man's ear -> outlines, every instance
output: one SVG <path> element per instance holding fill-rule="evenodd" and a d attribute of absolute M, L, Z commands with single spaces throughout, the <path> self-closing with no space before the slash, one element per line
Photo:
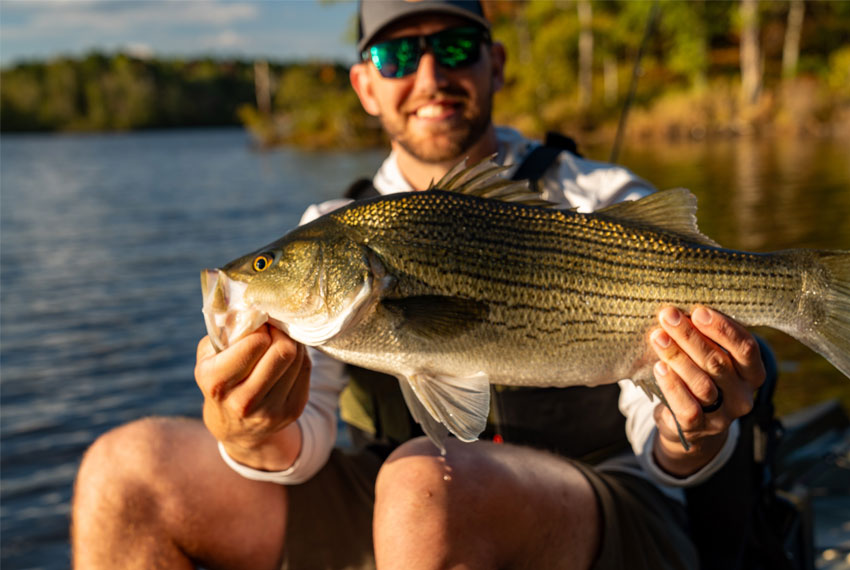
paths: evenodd
<path fill-rule="evenodd" d="M 362 62 L 353 65 L 349 71 L 350 82 L 360 101 L 362 106 L 367 113 L 373 116 L 378 116 L 380 111 L 374 92 L 373 79 L 370 74 L 367 63 Z"/>
<path fill-rule="evenodd" d="M 493 85 L 494 91 L 498 91 L 503 87 L 505 82 L 504 77 L 504 73 L 506 58 L 507 57 L 504 45 L 498 42 L 493 42 L 490 47 L 491 68 Z"/>

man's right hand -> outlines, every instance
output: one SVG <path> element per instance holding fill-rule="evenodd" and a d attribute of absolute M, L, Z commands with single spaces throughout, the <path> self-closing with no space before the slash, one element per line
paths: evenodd
<path fill-rule="evenodd" d="M 308 398 L 311 363 L 305 347 L 274 327 L 266 325 L 217 354 L 207 336 L 198 345 L 195 378 L 204 396 L 203 416 L 206 427 L 236 461 L 252 468 L 270 471 L 281 471 L 292 465 L 300 453 L 301 441 L 300 428 L 295 421 L 302 413 Z"/>

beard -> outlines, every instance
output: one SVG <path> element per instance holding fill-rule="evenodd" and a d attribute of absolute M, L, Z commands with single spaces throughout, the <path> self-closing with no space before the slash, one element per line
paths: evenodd
<path fill-rule="evenodd" d="M 407 114 L 380 115 L 381 123 L 392 141 L 396 142 L 408 153 L 422 162 L 435 164 L 460 160 L 481 138 L 487 130 L 491 122 L 492 102 L 492 92 L 481 98 L 479 105 L 465 96 L 461 97 L 448 91 L 435 94 L 432 99 L 443 98 L 461 103 L 461 114 L 446 123 L 437 124 L 433 128 L 414 131 L 409 129 Z"/>

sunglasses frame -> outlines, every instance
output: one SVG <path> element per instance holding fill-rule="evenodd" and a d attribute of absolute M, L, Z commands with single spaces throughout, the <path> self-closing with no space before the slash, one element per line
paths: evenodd
<path fill-rule="evenodd" d="M 482 44 L 491 44 L 492 40 L 488 31 L 481 26 L 459 26 L 445 29 L 431 34 L 406 36 L 391 39 L 373 44 L 361 52 L 361 60 L 366 63 L 371 61 L 383 78 L 397 79 L 406 77 L 416 72 L 422 56 L 426 50 L 430 51 L 439 65 L 452 69 L 456 69 L 469 66 L 478 62 L 480 58 L 480 51 Z M 434 42 L 446 36 L 460 33 L 461 37 L 467 34 L 475 39 L 477 51 L 470 54 L 465 60 L 453 65 L 444 59 L 439 52 L 434 49 Z M 392 50 L 398 70 L 394 73 L 386 74 L 383 68 L 390 64 L 381 61 L 376 49 Z M 403 42 L 415 46 L 410 65 L 402 69 L 395 55 L 402 49 Z"/>

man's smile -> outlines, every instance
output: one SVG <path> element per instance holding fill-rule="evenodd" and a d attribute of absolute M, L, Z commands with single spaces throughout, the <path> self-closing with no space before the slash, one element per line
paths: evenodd
<path fill-rule="evenodd" d="M 444 120 L 458 114 L 462 106 L 460 102 L 443 100 L 444 101 L 436 101 L 427 103 L 415 109 L 412 114 L 415 118 L 426 120 Z"/>

